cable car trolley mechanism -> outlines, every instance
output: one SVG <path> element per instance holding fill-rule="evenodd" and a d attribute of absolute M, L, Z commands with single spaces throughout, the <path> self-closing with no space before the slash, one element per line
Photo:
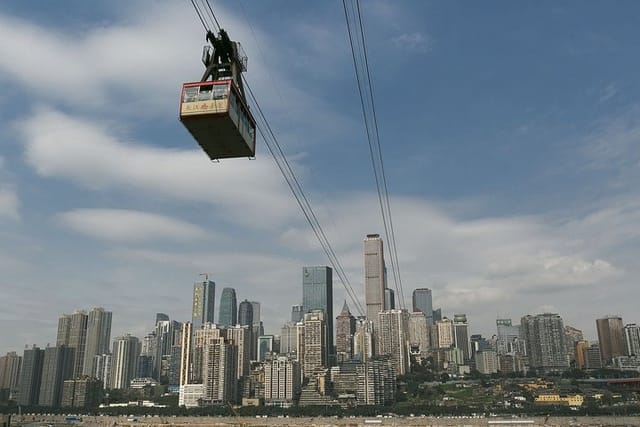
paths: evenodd
<path fill-rule="evenodd" d="M 183 83 L 180 101 L 180 120 L 211 160 L 255 156 L 256 123 L 248 107 L 245 96 L 241 73 L 246 71 L 247 58 L 238 42 L 231 41 L 224 30 L 220 29 L 217 37 L 209 30 L 205 39 L 212 44 L 204 46 L 202 60 L 206 69 L 200 82 Z"/>

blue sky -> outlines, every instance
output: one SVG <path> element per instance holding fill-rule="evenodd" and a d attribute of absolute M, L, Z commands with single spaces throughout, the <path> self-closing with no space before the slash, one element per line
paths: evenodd
<path fill-rule="evenodd" d="M 599 2 L 366 2 L 362 8 L 405 295 L 418 287 L 430 287 L 444 315 L 467 312 L 473 333 L 494 334 L 496 315 L 515 318 L 545 311 L 559 312 L 568 323 L 595 339 L 595 317 L 620 313 L 626 323 L 639 322 L 637 281 L 640 226 L 640 140 L 638 3 L 629 1 L 612 5 Z M 19 350 L 25 345 L 54 343 L 58 315 L 99 305 L 114 311 L 112 336 L 129 332 L 142 337 L 151 327 L 157 311 L 188 321 L 192 284 L 201 272 L 209 272 L 219 287 L 234 286 L 240 299 L 260 300 L 267 331 L 276 332 L 293 305 L 301 302 L 301 266 L 328 263 L 261 140 L 256 159 L 210 163 L 176 118 L 180 84 L 200 78 L 203 30 L 189 2 L 65 2 L 65 8 L 35 1 L 3 2 L 0 6 L 0 283 L 2 297 L 0 351 Z M 212 2 L 216 14 L 233 39 L 241 41 L 250 59 L 247 77 L 280 140 L 356 290 L 362 291 L 362 240 L 366 234 L 382 230 L 341 2 Z M 335 311 L 341 308 L 345 295 L 336 279 Z"/>

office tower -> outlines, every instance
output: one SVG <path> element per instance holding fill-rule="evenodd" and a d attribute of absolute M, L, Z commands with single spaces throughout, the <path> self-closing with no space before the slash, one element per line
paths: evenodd
<path fill-rule="evenodd" d="M 237 324 L 237 301 L 235 289 L 227 287 L 225 287 L 222 292 L 220 300 L 219 317 L 219 321 L 218 323 L 222 326 L 233 326 Z"/>
<path fill-rule="evenodd" d="M 374 338 L 377 333 L 376 328 L 376 324 L 378 320 L 378 313 L 384 309 L 386 282 L 385 265 L 382 238 L 377 234 L 368 234 L 364 240 L 363 246 L 364 252 L 364 284 L 365 292 L 366 318 L 374 322 Z"/>
<path fill-rule="evenodd" d="M 22 357 L 15 352 L 9 352 L 4 356 L 0 357 L 0 390 L 8 390 L 10 398 L 11 398 L 17 390 L 19 382 L 22 363 Z"/>
<path fill-rule="evenodd" d="M 395 303 L 395 294 L 393 290 L 389 288 L 385 288 L 384 293 L 384 304 L 385 310 L 391 310 L 396 308 Z"/>
<path fill-rule="evenodd" d="M 115 338 L 113 344 L 111 383 L 111 389 L 129 389 L 130 381 L 135 377 L 136 363 L 141 350 L 141 344 L 138 338 L 127 334 L 126 335 Z"/>
<path fill-rule="evenodd" d="M 550 371 L 563 370 L 567 368 L 568 364 L 566 348 L 566 337 L 564 331 L 563 319 L 557 314 L 546 313 L 533 316 L 529 315 L 522 317 L 521 322 L 522 334 L 525 340 L 527 351 L 529 358 L 529 366 L 535 369 L 541 369 L 545 371 Z"/>
<path fill-rule="evenodd" d="M 454 334 L 453 321 L 445 317 L 444 319 L 436 321 L 435 323 L 437 334 L 437 338 L 438 348 L 451 348 L 454 344 Z"/>
<path fill-rule="evenodd" d="M 39 401 L 39 394 L 41 382 L 44 354 L 44 350 L 34 346 L 30 349 L 25 349 L 23 354 L 22 365 L 19 382 L 19 393 L 18 404 L 24 406 L 37 405 Z"/>
<path fill-rule="evenodd" d="M 640 356 L 640 326 L 634 323 L 632 324 L 628 324 L 624 326 L 624 338 L 626 354 L 628 356 Z"/>
<path fill-rule="evenodd" d="M 49 347 L 44 350 L 42 374 L 39 395 L 38 406 L 59 407 L 61 402 L 62 387 L 64 381 L 71 378 L 74 358 L 74 353 L 72 349 L 63 345 L 55 347 Z"/>
<path fill-rule="evenodd" d="M 510 354 L 520 353 L 519 348 L 523 346 L 519 344 L 520 340 L 520 325 L 513 325 L 511 319 L 496 319 L 497 332 L 496 343 L 497 348 L 496 349 L 499 356 Z"/>
<path fill-rule="evenodd" d="M 596 320 L 597 331 L 600 348 L 602 362 L 604 366 L 611 364 L 613 358 L 624 355 L 625 354 L 623 322 L 621 317 L 617 316 L 608 316 Z"/>
<path fill-rule="evenodd" d="M 253 324 L 256 325 L 260 323 L 261 323 L 261 306 L 259 302 L 255 301 L 250 301 L 252 308 Z"/>
<path fill-rule="evenodd" d="M 353 340 L 353 358 L 358 360 L 365 361 L 372 357 L 374 352 L 373 327 L 373 321 L 372 321 L 362 317 L 356 319 L 356 329 Z"/>
<path fill-rule="evenodd" d="M 264 364 L 264 393 L 265 405 L 270 406 L 288 407 L 292 406 L 299 390 L 300 380 L 300 368 L 299 363 L 285 356 L 279 356 L 272 359 Z"/>
<path fill-rule="evenodd" d="M 264 335 L 264 328 L 263 324 L 261 320 L 261 307 L 259 302 L 254 301 L 250 301 L 252 308 L 253 317 L 252 336 L 252 341 L 251 356 L 252 360 L 256 360 L 258 356 L 258 337 Z"/>
<path fill-rule="evenodd" d="M 439 320 L 442 320 L 442 310 L 440 307 L 432 312 L 432 316 L 433 320 L 434 323 Z"/>
<path fill-rule="evenodd" d="M 334 354 L 333 301 L 332 272 L 332 268 L 325 266 L 302 267 L 303 306 L 306 313 L 316 310 L 322 310 L 325 314 L 324 318 L 326 323 L 326 336 L 325 340 L 329 359 Z"/>
<path fill-rule="evenodd" d="M 88 313 L 85 351 L 83 365 L 83 376 L 92 376 L 94 372 L 94 360 L 96 355 L 109 353 L 111 334 L 112 312 L 106 311 L 101 307 L 95 307 Z"/>
<path fill-rule="evenodd" d="M 280 342 L 280 353 L 284 355 L 292 354 L 296 354 L 297 342 L 297 328 L 295 323 L 291 322 L 287 322 L 281 327 Z"/>
<path fill-rule="evenodd" d="M 414 312 L 409 313 L 408 326 L 408 335 L 410 350 L 411 354 L 415 355 L 419 359 L 427 359 L 430 348 L 429 327 L 423 312 Z"/>
<path fill-rule="evenodd" d="M 236 347 L 237 360 L 236 363 L 236 379 L 239 379 L 248 375 L 250 369 L 252 333 L 251 328 L 247 325 L 244 326 L 236 325 L 227 329 L 227 338 L 230 343 Z"/>
<path fill-rule="evenodd" d="M 249 301 L 245 299 L 245 300 L 241 302 L 239 306 L 238 319 L 238 323 L 241 325 L 253 326 L 253 305 Z"/>
<path fill-rule="evenodd" d="M 396 376 L 403 375 L 409 371 L 409 352 L 408 323 L 409 313 L 405 310 L 384 310 L 378 314 L 380 329 L 378 335 L 377 354 L 381 356 L 387 355 L 391 357 Z"/>
<path fill-rule="evenodd" d="M 304 309 L 303 305 L 294 305 L 292 306 L 291 317 L 291 322 L 295 324 L 296 323 L 301 322 L 303 319 L 304 313 Z"/>
<path fill-rule="evenodd" d="M 258 337 L 258 354 L 257 360 L 261 362 L 266 360 L 267 356 L 273 352 L 274 340 L 274 335 L 263 335 Z"/>
<path fill-rule="evenodd" d="M 304 345 L 303 376 L 310 377 L 318 370 L 325 368 L 327 365 L 327 357 L 328 357 L 326 341 L 327 334 L 326 329 L 325 313 L 321 310 L 314 310 L 305 314 L 303 323 L 304 325 Z"/>
<path fill-rule="evenodd" d="M 215 283 L 209 280 L 205 274 L 205 281 L 194 283 L 193 292 L 192 326 L 194 330 L 200 329 L 205 323 L 214 323 L 215 287 Z"/>
<path fill-rule="evenodd" d="M 412 298 L 412 306 L 413 312 L 422 312 L 426 319 L 428 325 L 432 325 L 434 321 L 433 318 L 432 291 L 428 288 L 418 288 L 413 291 Z"/>
<path fill-rule="evenodd" d="M 155 322 L 156 324 L 161 321 L 169 321 L 170 319 L 170 318 L 167 314 L 163 313 L 156 313 L 156 318 Z"/>
<path fill-rule="evenodd" d="M 465 363 L 469 362 L 471 358 L 471 350 L 470 341 L 469 326 L 467 321 L 466 314 L 454 314 L 453 324 L 454 338 L 454 346 L 459 349 L 462 350 Z"/>
<path fill-rule="evenodd" d="M 341 313 L 336 318 L 336 354 L 338 363 L 342 363 L 351 359 L 353 352 L 352 340 L 355 332 L 356 324 L 355 317 L 351 314 L 346 301 L 345 300 Z"/>
<path fill-rule="evenodd" d="M 74 353 L 74 357 L 72 377 L 74 378 L 82 376 L 86 345 L 88 317 L 86 311 L 77 311 L 72 314 L 64 314 L 59 318 L 57 339 L 56 346 L 64 345 L 69 348 L 73 348 Z"/>
<path fill-rule="evenodd" d="M 153 366 L 152 373 L 152 377 L 158 380 L 169 377 L 169 368 L 171 361 L 171 354 L 172 348 L 175 344 L 179 344 L 179 332 L 182 326 L 180 322 L 168 320 L 159 320 L 156 325 L 152 334 L 154 338 L 154 346 L 152 354 Z M 176 343 L 176 336 L 178 340 Z"/>

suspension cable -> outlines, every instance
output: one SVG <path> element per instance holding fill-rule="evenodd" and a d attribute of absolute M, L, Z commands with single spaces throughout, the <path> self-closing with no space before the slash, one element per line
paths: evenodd
<path fill-rule="evenodd" d="M 348 0 L 343 0 L 343 6 L 358 89 L 374 176 L 383 222 L 385 233 L 390 250 L 390 258 L 395 286 L 401 309 L 405 304 L 404 295 L 399 265 L 395 235 L 391 213 L 388 190 L 380 141 L 379 131 L 373 93 L 366 46 L 366 38 L 360 10 L 359 0 L 351 1 L 351 17 L 347 6 Z M 352 7 L 355 1 L 356 8 Z M 357 20 L 356 24 L 351 23 Z"/>

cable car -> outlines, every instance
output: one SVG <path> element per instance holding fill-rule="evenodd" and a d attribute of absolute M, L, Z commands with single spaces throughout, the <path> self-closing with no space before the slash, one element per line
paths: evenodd
<path fill-rule="evenodd" d="M 208 31 L 207 38 L 213 46 L 204 46 L 202 61 L 207 68 L 200 82 L 183 83 L 179 111 L 180 120 L 211 160 L 230 158 L 247 157 L 251 158 L 255 156 L 256 133 L 256 123 L 247 105 L 241 75 L 246 69 L 247 59 L 239 43 L 231 41 L 222 28 L 217 37 Z"/>

